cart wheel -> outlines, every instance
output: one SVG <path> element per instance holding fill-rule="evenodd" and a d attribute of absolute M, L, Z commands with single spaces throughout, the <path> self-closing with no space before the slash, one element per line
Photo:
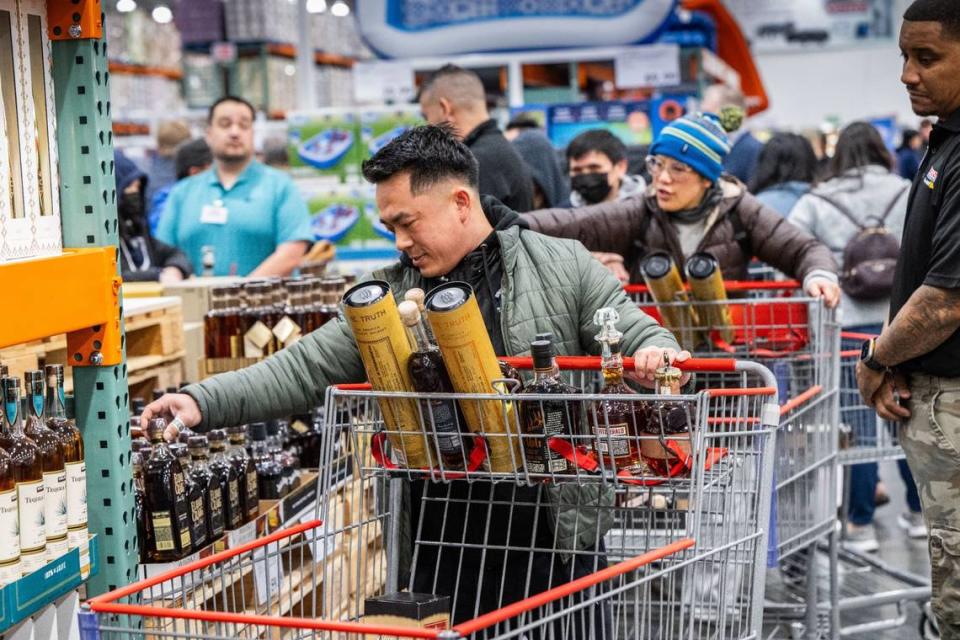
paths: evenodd
<path fill-rule="evenodd" d="M 922 608 L 919 629 L 920 635 L 923 640 L 939 640 L 941 636 L 938 627 L 935 617 L 933 616 L 930 602 L 925 602 Z"/>

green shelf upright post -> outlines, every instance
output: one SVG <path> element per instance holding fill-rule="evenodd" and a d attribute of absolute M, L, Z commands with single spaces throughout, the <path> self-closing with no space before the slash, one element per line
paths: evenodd
<path fill-rule="evenodd" d="M 61 181 L 60 188 L 64 248 L 118 247 L 118 237 L 107 45 L 105 39 L 84 39 L 54 40 L 52 69 L 55 89 Z M 100 537 L 100 572 L 88 582 L 88 595 L 94 595 L 126 585 L 136 580 L 138 555 L 131 460 L 126 353 L 124 348 L 121 363 L 101 366 L 95 357 L 88 362 L 72 363 L 77 424 L 83 433 L 87 468 L 89 530 Z M 121 345 L 124 340 L 121 310 Z"/>

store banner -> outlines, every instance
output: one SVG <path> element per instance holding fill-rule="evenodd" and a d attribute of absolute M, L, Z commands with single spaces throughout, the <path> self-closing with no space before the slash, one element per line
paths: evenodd
<path fill-rule="evenodd" d="M 361 33 L 369 46 L 384 57 L 398 58 L 449 55 L 486 51 L 512 51 L 534 49 L 625 45 L 653 41 L 672 15 L 676 4 L 675 0 L 491 0 L 469 2 L 442 0 L 365 0 L 357 3 L 356 16 Z"/>

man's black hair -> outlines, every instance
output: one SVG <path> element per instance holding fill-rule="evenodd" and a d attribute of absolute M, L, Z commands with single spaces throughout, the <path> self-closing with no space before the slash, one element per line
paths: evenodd
<path fill-rule="evenodd" d="M 208 111 L 208 116 L 207 120 L 208 124 L 212 123 L 215 110 L 219 106 L 224 103 L 233 102 L 241 104 L 245 106 L 250 110 L 252 119 L 256 120 L 256 109 L 250 102 L 238 96 L 226 95 L 216 100 Z"/>
<path fill-rule="evenodd" d="M 479 185 L 479 165 L 469 148 L 457 139 L 449 125 L 428 125 L 411 128 L 390 142 L 362 165 L 362 172 L 365 179 L 374 184 L 381 183 L 403 172 L 409 173 L 411 192 L 416 195 L 445 180 L 453 178 L 462 180 L 475 190 Z"/>
<path fill-rule="evenodd" d="M 960 4 L 955 0 L 915 0 L 906 10 L 903 15 L 904 20 L 915 22 L 936 22 L 942 25 L 943 33 L 954 39 L 960 39 Z"/>
<path fill-rule="evenodd" d="M 527 113 L 519 113 L 509 121 L 505 130 L 518 129 L 522 130 L 542 128 L 541 123 L 537 121 L 534 115 Z"/>
<path fill-rule="evenodd" d="M 615 135 L 604 129 L 595 129 L 583 132 L 574 138 L 567 147 L 566 154 L 568 161 L 580 158 L 591 152 L 598 152 L 604 154 L 614 165 L 626 158 L 627 150 L 626 145 Z"/>
<path fill-rule="evenodd" d="M 198 138 L 183 143 L 177 147 L 174 160 L 176 176 L 178 180 L 188 177 L 192 168 L 204 168 L 212 164 L 213 160 L 212 152 L 204 139 Z"/>

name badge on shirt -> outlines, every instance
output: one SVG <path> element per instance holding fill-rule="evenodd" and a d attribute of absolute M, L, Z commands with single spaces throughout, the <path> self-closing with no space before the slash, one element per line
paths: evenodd
<path fill-rule="evenodd" d="M 212 204 L 204 206 L 201 211 L 200 223 L 223 225 L 227 223 L 228 219 L 228 209 L 223 205 L 222 201 L 218 200 Z"/>

